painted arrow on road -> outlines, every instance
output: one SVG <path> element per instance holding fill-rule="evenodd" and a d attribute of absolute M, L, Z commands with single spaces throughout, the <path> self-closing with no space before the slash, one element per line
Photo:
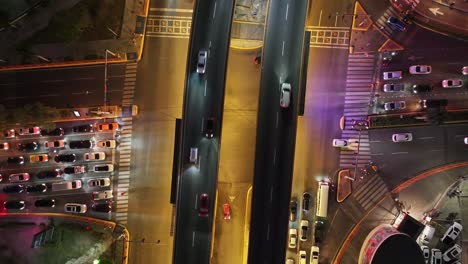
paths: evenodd
<path fill-rule="evenodd" d="M 429 9 L 435 16 L 440 15 L 444 15 L 444 12 L 443 14 L 440 10 L 439 12 L 439 8 L 429 8 Z"/>

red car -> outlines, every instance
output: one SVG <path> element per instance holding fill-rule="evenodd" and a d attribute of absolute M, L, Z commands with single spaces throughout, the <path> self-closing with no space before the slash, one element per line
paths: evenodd
<path fill-rule="evenodd" d="M 231 219 L 231 208 L 229 204 L 228 203 L 224 203 L 226 204 L 223 204 L 223 207 L 224 219 L 227 220 Z"/>
<path fill-rule="evenodd" d="M 209 206 L 209 199 L 208 194 L 204 193 L 200 196 L 199 210 L 199 214 L 197 214 L 201 217 L 206 217 L 208 216 Z"/>

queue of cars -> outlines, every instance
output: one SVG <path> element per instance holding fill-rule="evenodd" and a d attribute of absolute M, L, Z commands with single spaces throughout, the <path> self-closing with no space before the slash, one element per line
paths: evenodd
<path fill-rule="evenodd" d="M 29 182 L 33 175 L 39 179 L 55 179 L 60 178 L 65 174 L 74 175 L 83 174 L 88 172 L 87 166 L 83 165 L 73 165 L 62 168 L 50 169 L 31 174 L 30 172 L 13 173 L 8 176 L 9 183 L 21 183 L 14 185 L 8 185 L 3 188 L 3 193 L 43 193 L 49 190 L 54 191 L 74 190 L 82 188 L 82 180 L 78 179 L 67 181 L 26 185 L 24 184 Z M 75 162 L 77 154 L 73 153 L 56 153 L 62 150 L 67 146 L 71 149 L 89 149 L 94 147 L 103 148 L 115 148 L 118 143 L 113 139 L 99 141 L 96 143 L 91 140 L 76 140 L 67 142 L 63 139 L 54 139 L 40 144 L 36 141 L 22 142 L 16 145 L 19 152 L 29 152 L 36 151 L 43 147 L 48 151 L 52 151 L 57 154 L 52 159 L 57 163 L 68 163 Z M 43 130 L 39 127 L 34 127 L 30 128 L 10 129 L 4 132 L 4 136 L 11 139 L 16 137 L 25 138 L 29 136 L 64 136 L 64 128 L 57 128 L 49 131 Z M 92 193 L 94 203 L 92 207 L 95 211 L 108 213 L 111 212 L 111 199 L 113 195 L 111 190 L 100 190 Z M 93 124 L 76 126 L 72 128 L 72 132 L 91 132 L 96 131 L 105 132 L 107 131 L 112 132 L 118 129 L 118 123 L 109 123 Z M 88 187 L 96 190 L 110 186 L 110 178 L 92 178 L 87 181 Z M 27 203 L 21 200 L 8 200 L 3 203 L 3 208 L 7 210 L 22 210 L 26 207 Z M 68 203 L 64 205 L 64 211 L 74 213 L 84 213 L 88 210 L 85 204 Z M 49 153 L 29 154 L 29 163 L 48 163 L 50 158 Z M 83 161 L 96 161 L 105 160 L 106 154 L 102 152 L 90 152 L 83 154 Z M 89 171 L 100 173 L 103 172 L 112 172 L 114 168 L 113 164 L 108 163 L 92 165 Z M 34 207 L 46 207 L 51 208 L 56 206 L 56 199 L 51 199 L 41 198 L 34 201 Z M 22 156 L 7 157 L 7 164 L 23 165 L 26 157 Z M 6 142 L 1 144 L 1 150 L 9 150 L 12 148 L 11 143 Z M 5 179 L 0 174 L 0 182 Z"/>
<path fill-rule="evenodd" d="M 429 65 L 413 65 L 409 67 L 408 72 L 413 75 L 426 75 L 432 73 L 432 67 Z M 447 99 L 432 99 L 430 100 L 419 100 L 420 107 L 424 109 L 432 107 L 439 107 L 447 105 Z M 423 94 L 432 92 L 434 88 L 433 84 L 425 83 L 420 84 L 415 84 L 411 86 L 411 92 L 415 94 Z M 382 103 L 385 111 L 389 111 L 402 110 L 406 109 L 406 101 L 390 101 Z M 390 83 L 385 83 L 382 88 L 384 93 L 401 92 L 405 92 L 405 84 L 392 82 Z M 451 78 L 441 81 L 441 87 L 446 88 L 458 88 L 463 87 L 463 80 L 459 78 Z M 383 81 L 393 81 L 403 79 L 403 71 L 385 71 L 383 74 Z M 468 70 L 468 66 L 464 66 L 461 70 L 462 75 L 467 75 Z"/>
<path fill-rule="evenodd" d="M 463 228 L 461 224 L 457 222 L 453 222 L 448 228 L 440 239 L 439 241 L 443 242 L 436 245 L 440 248 L 432 247 L 430 250 L 429 245 L 430 245 L 435 233 L 435 226 L 427 224 L 417 239 L 417 241 L 420 245 L 425 261 L 425 263 L 430 264 L 454 263 L 456 264 L 460 255 L 462 251 L 462 248 L 456 242 Z M 442 252 L 441 247 L 447 248 Z"/>

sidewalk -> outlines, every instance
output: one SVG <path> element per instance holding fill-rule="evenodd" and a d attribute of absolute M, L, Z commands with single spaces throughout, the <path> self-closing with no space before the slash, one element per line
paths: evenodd
<path fill-rule="evenodd" d="M 141 59 L 141 55 L 144 43 L 144 35 L 146 23 L 146 18 L 149 8 L 149 0 L 126 0 L 125 4 L 121 30 L 120 34 L 117 34 L 118 38 L 114 39 L 100 40 L 96 41 L 46 44 L 39 44 L 31 46 L 31 54 L 29 63 L 25 63 L 23 57 L 17 50 L 16 45 L 46 27 L 48 22 L 58 11 L 69 9 L 81 0 L 64 0 L 62 1 L 55 1 L 45 7 L 41 7 L 27 15 L 15 24 L 18 29 L 14 31 L 12 30 L 6 30 L 0 33 L 0 40 L 3 40 L 0 49 L 0 57 L 4 63 L 6 61 L 8 65 L 0 66 L 0 71 L 39 68 L 62 67 L 95 64 L 103 64 L 106 51 L 106 49 L 117 55 L 114 59 L 111 55 L 108 63 L 115 63 L 129 61 L 137 61 Z"/>

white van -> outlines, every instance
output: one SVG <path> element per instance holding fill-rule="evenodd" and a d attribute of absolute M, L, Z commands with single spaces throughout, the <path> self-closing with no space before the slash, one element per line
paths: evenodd
<path fill-rule="evenodd" d="M 434 227 L 429 225 L 425 225 L 425 227 L 420 235 L 418 239 L 420 244 L 423 245 L 428 245 L 431 241 L 433 237 L 435 232 L 435 228 Z"/>
<path fill-rule="evenodd" d="M 317 196 L 317 198 L 316 215 L 320 217 L 327 217 L 328 201 L 329 190 L 329 186 L 327 182 L 321 181 L 319 184 Z"/>
<path fill-rule="evenodd" d="M 59 191 L 68 190 L 79 189 L 82 187 L 82 183 L 81 180 L 75 180 L 71 181 L 67 181 L 65 182 L 53 183 L 52 186 L 52 191 Z"/>

